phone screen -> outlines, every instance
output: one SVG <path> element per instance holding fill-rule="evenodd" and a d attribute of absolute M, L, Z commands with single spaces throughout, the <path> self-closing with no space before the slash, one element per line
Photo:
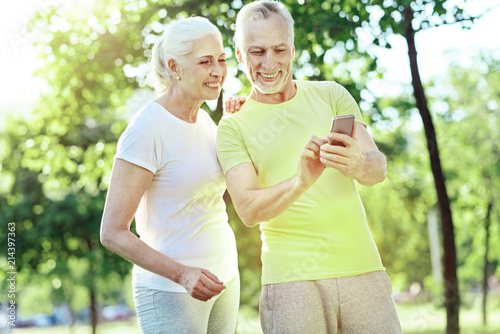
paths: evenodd
<path fill-rule="evenodd" d="M 354 115 L 350 114 L 350 115 L 337 116 L 332 119 L 331 132 L 335 132 L 345 134 L 351 136 L 352 136 L 352 131 L 355 119 Z M 332 145 L 345 146 L 342 142 L 329 140 L 329 144 Z"/>

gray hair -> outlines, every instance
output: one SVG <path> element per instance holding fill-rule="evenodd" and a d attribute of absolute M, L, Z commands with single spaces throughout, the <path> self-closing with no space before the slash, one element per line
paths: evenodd
<path fill-rule="evenodd" d="M 164 32 L 162 36 L 157 40 L 153 47 L 150 63 L 152 68 L 151 73 L 156 82 L 154 87 L 162 93 L 169 87 L 174 77 L 168 67 L 169 60 L 174 59 L 177 63 L 182 64 L 185 56 L 191 52 L 195 41 L 210 35 L 214 36 L 222 43 L 222 37 L 220 32 L 217 27 L 205 18 L 199 17 L 190 17 L 171 24 Z"/>
<path fill-rule="evenodd" d="M 267 19 L 272 15 L 280 15 L 285 20 L 290 38 L 290 43 L 293 44 L 294 38 L 294 21 L 288 9 L 281 3 L 277 1 L 255 1 L 242 7 L 237 16 L 236 22 L 235 39 L 236 47 L 243 51 L 245 23 L 250 19 Z"/>

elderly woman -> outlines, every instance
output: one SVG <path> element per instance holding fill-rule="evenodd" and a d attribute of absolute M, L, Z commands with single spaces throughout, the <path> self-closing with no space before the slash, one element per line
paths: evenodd
<path fill-rule="evenodd" d="M 192 17 L 172 24 L 154 46 L 152 60 L 153 71 L 164 92 L 156 99 L 146 104 L 134 117 L 118 142 L 101 228 L 101 242 L 107 248 L 134 263 L 132 283 L 135 303 L 140 325 L 144 333 L 234 333 L 239 302 L 239 278 L 234 234 L 229 225 L 222 196 L 225 190 L 224 177 L 217 159 L 215 142 L 216 126 L 207 113 L 200 107 L 204 101 L 218 98 L 227 73 L 226 63 L 221 34 L 216 27 L 204 18 Z M 134 214 L 139 238 L 129 230 Z"/>

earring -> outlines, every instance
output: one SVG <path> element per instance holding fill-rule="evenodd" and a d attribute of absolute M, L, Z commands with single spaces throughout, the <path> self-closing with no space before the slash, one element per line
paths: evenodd
<path fill-rule="evenodd" d="M 178 80 L 180 80 L 180 77 L 178 76 L 175 78 Z"/>

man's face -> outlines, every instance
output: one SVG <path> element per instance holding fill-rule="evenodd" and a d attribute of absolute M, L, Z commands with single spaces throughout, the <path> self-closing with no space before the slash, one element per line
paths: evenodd
<path fill-rule="evenodd" d="M 286 24 L 284 19 L 278 15 L 273 15 L 267 19 L 248 20 L 245 27 L 243 49 L 245 50 L 237 50 L 238 60 L 246 64 L 247 68 L 247 75 L 255 88 L 264 94 L 274 94 L 282 91 L 285 87 L 292 79 L 292 63 L 294 56 L 294 47 L 290 39 Z"/>

